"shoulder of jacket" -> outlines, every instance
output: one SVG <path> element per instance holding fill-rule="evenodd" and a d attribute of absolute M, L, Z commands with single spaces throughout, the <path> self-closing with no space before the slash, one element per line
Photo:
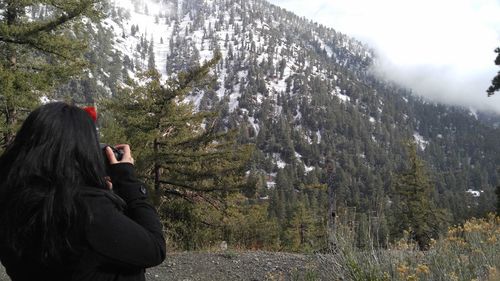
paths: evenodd
<path fill-rule="evenodd" d="M 100 208 L 104 208 L 107 206 L 113 206 L 121 210 L 125 209 L 126 204 L 124 200 L 117 195 L 112 191 L 98 188 L 94 187 L 80 187 L 80 194 L 83 198 L 86 203 L 93 209 L 96 207 Z"/>

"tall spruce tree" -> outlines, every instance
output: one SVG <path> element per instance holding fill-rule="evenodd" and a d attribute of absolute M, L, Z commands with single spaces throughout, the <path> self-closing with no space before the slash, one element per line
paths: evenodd
<path fill-rule="evenodd" d="M 180 206 L 179 199 L 188 204 L 205 206 L 202 211 L 183 207 L 179 209 L 197 212 L 197 220 L 201 220 L 204 224 L 222 228 L 223 236 L 229 236 L 221 220 L 216 220 L 213 212 L 207 211 L 210 206 L 219 214 L 226 215 L 229 209 L 228 198 L 236 192 L 241 190 L 246 184 L 244 169 L 253 148 L 248 145 L 237 145 L 235 132 L 220 132 L 216 130 L 218 126 L 217 112 L 194 112 L 192 106 L 183 102 L 185 96 L 195 89 L 206 89 L 210 87 L 209 69 L 216 64 L 219 59 L 218 55 L 205 64 L 182 73 L 166 81 L 164 85 L 160 82 L 161 76 L 155 69 L 151 69 L 144 74 L 143 78 L 145 83 L 141 85 L 135 84 L 118 92 L 111 100 L 106 102 L 102 132 L 105 140 L 112 143 L 125 142 L 130 143 L 135 154 L 138 173 L 154 187 L 154 200 L 157 207 Z M 181 220 L 186 215 L 172 216 L 177 211 L 169 209 L 169 217 L 172 221 Z M 193 219 L 193 213 L 188 215 Z M 170 204 L 173 200 L 177 204 Z"/>
<path fill-rule="evenodd" d="M 34 0 L 0 0 L 0 143 L 0 147 L 5 147 L 13 138 L 19 124 L 30 110 L 40 103 L 40 98 L 44 96 L 50 96 L 49 92 L 56 85 L 81 72 L 85 64 L 83 54 L 86 49 L 85 41 L 76 37 L 83 31 L 82 18 L 95 19 L 99 16 L 99 0 L 56 0 L 52 1 Z"/>
<path fill-rule="evenodd" d="M 408 158 L 408 168 L 397 176 L 394 181 L 395 187 L 395 195 L 399 198 L 398 211 L 398 224 L 399 231 L 409 230 L 412 238 L 417 242 L 421 250 L 427 249 L 432 238 L 436 238 L 441 230 L 445 225 L 446 217 L 444 210 L 437 208 L 433 196 L 433 187 L 430 181 L 423 162 L 417 155 L 417 146 L 414 140 L 406 143 Z"/>

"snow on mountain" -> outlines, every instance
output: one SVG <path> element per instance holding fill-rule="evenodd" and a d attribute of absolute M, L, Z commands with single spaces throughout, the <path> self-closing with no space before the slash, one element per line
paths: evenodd
<path fill-rule="evenodd" d="M 429 141 L 425 140 L 423 136 L 421 136 L 418 132 L 414 132 L 413 136 L 415 141 L 419 146 L 421 150 L 425 150 L 426 147 L 429 143 Z"/>
<path fill-rule="evenodd" d="M 123 56 L 127 56 L 130 58 L 135 58 L 140 64 L 141 68 L 147 67 L 147 58 L 140 58 L 137 54 L 137 45 L 144 39 L 153 42 L 153 47 L 155 54 L 155 61 L 156 69 L 161 73 L 163 77 L 167 76 L 165 67 L 169 46 L 169 42 L 168 38 L 172 35 L 173 27 L 159 20 L 173 13 L 173 6 L 162 1 L 158 2 L 145 0 L 140 1 L 136 0 L 112 0 L 110 4 L 116 8 L 120 16 L 119 21 L 112 18 L 106 18 L 103 24 L 108 26 L 114 32 L 116 40 L 114 46 L 117 51 Z M 132 33 L 133 27 L 137 26 L 138 30 Z M 130 72 L 130 76 L 134 77 L 134 73 Z"/>
<path fill-rule="evenodd" d="M 320 69 L 309 61 L 301 61 L 300 58 L 305 51 L 303 47 L 282 35 L 274 50 L 268 50 L 269 33 L 274 32 L 282 23 L 277 19 L 265 22 L 259 17 L 248 23 L 248 14 L 263 8 L 260 1 L 236 1 L 233 7 L 225 9 L 213 1 L 177 1 L 131 0 L 112 0 L 111 4 L 115 9 L 115 16 L 108 17 L 103 23 L 115 33 L 115 48 L 123 57 L 127 57 L 136 62 L 136 71 L 147 68 L 148 58 L 138 53 L 138 45 L 145 41 L 153 45 L 155 66 L 166 80 L 168 76 L 169 57 L 177 46 L 169 46 L 180 41 L 184 44 L 181 48 L 189 49 L 192 56 L 198 58 L 198 62 L 202 63 L 212 58 L 216 49 L 222 54 L 223 60 L 233 56 L 237 50 L 242 51 L 245 56 L 255 58 L 256 63 L 267 63 L 277 65 L 284 63 L 281 75 L 272 77 L 266 84 L 270 96 L 287 91 L 287 79 L 309 67 L 315 76 L 326 77 L 326 69 Z M 240 89 L 235 85 L 232 89 L 221 87 L 217 90 L 218 100 L 228 97 L 230 112 L 239 107 Z M 371 58 L 370 52 L 344 36 L 339 36 L 340 44 L 346 48 L 346 53 Z M 244 68 L 235 73 L 228 73 L 227 66 L 223 66 L 217 73 L 219 84 L 223 86 L 229 75 L 236 75 L 242 81 L 247 80 L 248 72 Z M 333 58 L 340 63 L 342 58 L 346 61 L 346 54 L 339 55 L 316 33 L 314 37 L 319 47 L 325 50 L 329 57 Z M 350 99 L 338 86 L 334 94 L 346 103 Z M 201 97 L 191 97 L 187 98 L 198 107 Z M 130 70 L 129 75 L 135 77 L 134 72 Z M 337 74 L 333 74 L 334 80 L 338 79 Z M 260 103 L 261 99 L 257 98 L 256 103 Z M 194 10 L 193 6 L 199 5 Z"/>
<path fill-rule="evenodd" d="M 431 140 L 419 134 L 418 120 L 411 106 L 417 103 L 431 107 L 438 107 L 416 99 L 393 83 L 376 80 L 369 72 L 369 65 L 376 59 L 369 48 L 357 41 L 336 31 L 305 20 L 261 0 L 111 0 L 112 11 L 104 22 L 105 27 L 111 30 L 115 36 L 114 47 L 122 59 L 128 58 L 134 65 L 126 70 L 132 79 L 152 62 L 166 80 L 170 76 L 211 59 L 219 51 L 223 57 L 212 72 L 217 78 L 217 84 L 212 93 L 196 91 L 186 97 L 185 102 L 192 103 L 196 110 L 205 110 L 223 103 L 234 122 L 245 122 L 255 136 L 263 130 L 263 117 L 276 121 L 288 113 L 291 131 L 300 132 L 303 141 L 310 145 L 325 145 L 334 136 L 345 142 L 347 133 L 366 131 L 364 141 L 377 146 L 387 146 L 388 134 L 406 127 L 421 149 L 425 150 Z M 321 92 L 337 101 L 338 109 L 349 112 L 349 116 L 359 118 L 354 129 L 339 126 L 334 129 L 341 130 L 331 133 L 332 128 L 323 128 L 314 120 L 309 120 L 311 127 L 304 125 L 303 120 L 309 118 L 308 111 L 320 112 L 327 111 L 321 101 L 313 105 L 314 96 Z M 282 105 L 284 97 L 294 100 L 294 109 L 287 113 Z M 268 155 L 281 169 L 287 165 L 281 155 Z M 318 81 L 324 88 L 314 88 L 312 81 Z M 260 112 L 265 105 L 270 107 L 265 116 Z M 345 124 L 349 120 L 341 119 L 337 122 Z M 475 119 L 477 115 L 471 111 L 471 117 Z M 339 118 L 329 114 L 326 118 Z"/>

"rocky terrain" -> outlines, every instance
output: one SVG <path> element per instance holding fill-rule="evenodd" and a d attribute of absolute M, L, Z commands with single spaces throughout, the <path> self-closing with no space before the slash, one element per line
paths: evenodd
<path fill-rule="evenodd" d="M 216 253 L 210 252 L 188 252 L 172 253 L 168 254 L 165 262 L 159 266 L 147 270 L 145 279 L 149 281 L 160 280 L 191 281 L 219 280 L 223 281 L 228 280 L 235 281 L 240 280 L 244 281 L 285 280 L 329 280 L 327 271 L 324 266 L 328 266 L 324 259 L 320 259 L 318 255 L 308 255 L 274 252 L 235 252 L 230 250 Z M 0 281 L 10 281 L 3 268 L 0 266 Z"/>

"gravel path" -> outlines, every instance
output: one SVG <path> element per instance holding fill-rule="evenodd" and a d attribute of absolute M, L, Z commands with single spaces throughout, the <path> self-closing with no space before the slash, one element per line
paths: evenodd
<path fill-rule="evenodd" d="M 307 281 L 332 280 L 325 275 L 325 268 L 318 268 L 326 265 L 318 266 L 317 256 L 275 252 L 239 252 L 227 251 L 218 253 L 196 252 L 192 252 L 170 253 L 163 264 L 146 270 L 146 281 L 164 281 L 168 280 L 177 281 L 211 281 L 215 280 L 220 281 L 282 281 L 291 280 L 296 281 L 303 280 Z M 4 268 L 0 265 L 0 281 L 11 281 L 5 273 Z"/>
<path fill-rule="evenodd" d="M 330 280 L 320 273 L 325 271 L 319 269 L 317 257 L 310 255 L 306 255 L 276 252 L 240 252 L 227 251 L 218 253 L 198 252 L 188 252 L 172 253 L 168 254 L 165 262 L 159 266 L 152 268 L 146 270 L 146 281 L 165 281 L 169 280 L 178 281 L 210 281 L 214 280 L 221 281 L 282 281 L 291 280 L 296 281 L 303 280 L 307 281 L 326 280 Z M 5 273 L 4 268 L 0 266 L 0 281 L 11 281 Z"/>

